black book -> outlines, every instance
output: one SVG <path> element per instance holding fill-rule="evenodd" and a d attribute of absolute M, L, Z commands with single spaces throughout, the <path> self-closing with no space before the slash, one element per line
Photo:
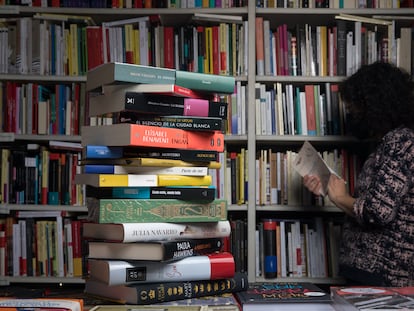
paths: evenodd
<path fill-rule="evenodd" d="M 117 91 L 109 94 L 91 96 L 89 100 L 89 115 L 92 116 L 124 111 L 130 111 L 161 115 L 179 115 L 205 117 L 214 117 L 227 119 L 227 103 L 223 102 L 216 102 L 205 99 L 195 98 L 190 98 L 179 96 L 162 95 L 134 92 Z"/>

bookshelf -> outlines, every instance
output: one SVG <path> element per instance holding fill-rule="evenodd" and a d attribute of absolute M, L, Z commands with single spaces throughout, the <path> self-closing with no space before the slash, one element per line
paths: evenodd
<path fill-rule="evenodd" d="M 237 152 L 242 148 L 247 149 L 248 167 L 247 178 L 249 182 L 246 193 L 248 197 L 248 201 L 241 204 L 230 204 L 229 209 L 230 213 L 247 220 L 247 270 L 250 282 L 263 281 L 296 280 L 330 284 L 340 282 L 340 279 L 328 277 L 296 277 L 268 279 L 256 274 L 256 264 L 258 260 L 256 252 L 256 237 L 254 233 L 261 218 L 268 217 L 284 217 L 288 218 L 295 214 L 302 215 L 309 214 L 321 215 L 338 214 L 338 210 L 330 205 L 325 207 L 282 204 L 271 204 L 261 205 L 256 203 L 257 191 L 254 183 L 259 177 L 256 172 L 255 163 L 258 152 L 263 149 L 273 149 L 279 151 L 298 150 L 305 139 L 321 150 L 334 147 L 343 148 L 351 148 L 358 143 L 354 138 L 341 135 L 310 136 L 304 135 L 295 135 L 257 134 L 256 124 L 254 98 L 256 92 L 255 84 L 259 83 L 269 88 L 278 83 L 284 86 L 288 84 L 295 86 L 335 84 L 342 80 L 344 76 L 332 75 L 300 75 L 296 76 L 288 75 L 256 75 L 257 68 L 255 44 L 247 44 L 246 55 L 246 70 L 236 76 L 236 81 L 246 87 L 246 93 L 249 97 L 245 115 L 249 117 L 245 133 L 238 135 L 226 135 L 226 149 Z M 409 18 L 414 16 L 414 8 L 381 8 L 377 9 L 365 8 L 346 8 L 342 9 L 328 8 L 270 8 L 256 7 L 256 1 L 249 1 L 248 5 L 243 7 L 223 8 L 184 8 L 176 9 L 154 8 L 141 9 L 125 8 L 83 8 L 12 6 L 0 6 L 0 17 L 9 18 L 29 17 L 38 14 L 51 14 L 85 16 L 91 16 L 97 25 L 125 19 L 156 15 L 160 17 L 161 24 L 174 26 L 183 25 L 190 22 L 192 17 L 195 13 L 220 14 L 235 16 L 241 16 L 249 25 L 246 35 L 250 43 L 256 41 L 256 31 L 255 24 L 256 16 L 270 21 L 270 29 L 274 30 L 280 25 L 285 23 L 291 29 L 297 24 L 314 26 L 319 25 L 333 25 L 336 21 L 335 17 L 341 14 L 350 14 L 363 17 L 384 16 L 394 16 L 396 30 L 409 24 L 403 17 Z M 85 76 L 57 75 L 16 74 L 2 73 L 0 77 L 0 81 L 16 81 L 22 83 L 28 83 L 35 81 L 47 84 L 62 83 L 69 84 L 86 82 Z M 54 140 L 79 141 L 79 136 L 62 136 L 48 135 L 39 137 L 31 135 L 2 133 L 0 141 L 14 141 L 17 145 L 20 141 L 41 139 Z M 24 207 L 15 206 L 10 209 L 23 209 Z M 19 282 L 19 277 L 9 280 Z M 38 278 L 33 278 L 33 282 L 38 282 Z M 53 282 L 54 278 L 47 279 Z M 86 212 L 82 207 L 81 211 Z"/>

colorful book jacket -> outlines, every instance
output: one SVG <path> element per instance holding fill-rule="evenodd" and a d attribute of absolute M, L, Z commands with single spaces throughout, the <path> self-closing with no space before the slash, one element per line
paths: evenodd
<path fill-rule="evenodd" d="M 85 222 L 83 225 L 83 238 L 94 239 L 108 240 L 116 242 L 136 242 L 151 241 L 174 240 L 192 239 L 213 238 L 226 238 L 230 236 L 231 232 L 230 222 L 227 220 L 226 221 L 194 223 L 167 223 L 163 222 L 153 223 L 105 223 Z"/>
<path fill-rule="evenodd" d="M 68 298 L 16 298 L 0 297 L 0 310 L 3 309 L 13 310 L 11 309 L 20 310 L 62 310 L 79 311 L 83 311 L 84 306 L 84 302 L 82 299 Z"/>
<path fill-rule="evenodd" d="M 216 199 L 212 201 L 186 201 L 171 199 L 159 199 L 155 200 L 137 199 L 103 199 L 87 198 L 88 214 L 90 220 L 99 223 L 123 223 L 164 222 L 213 222 L 227 219 L 227 201 L 222 199 Z"/>
<path fill-rule="evenodd" d="M 213 280 L 233 277 L 235 274 L 235 265 L 233 255 L 227 252 L 218 252 L 213 254 L 188 257 L 172 262 L 144 261 L 129 261 L 117 260 L 89 259 L 89 264 L 90 270 L 89 275 L 91 279 L 99 281 L 109 285 L 125 285 L 137 283 L 171 282 L 180 281 Z"/>
<path fill-rule="evenodd" d="M 177 282 L 159 282 L 140 284 L 109 286 L 101 282 L 95 280 L 87 279 L 85 283 L 85 293 L 94 295 L 109 299 L 118 301 L 123 304 L 147 305 L 174 301 L 186 299 L 190 299 L 229 293 L 234 293 L 245 290 L 248 286 L 247 274 L 243 273 L 235 273 L 234 277 L 215 280 L 175 281 Z M 163 311 L 167 306 L 162 306 Z M 158 304 L 157 308 L 161 308 Z M 131 306 L 128 306 L 129 310 Z"/>
<path fill-rule="evenodd" d="M 219 152 L 224 152 L 224 134 L 218 131 L 214 132 L 187 131 L 180 129 L 164 128 L 132 124 L 112 124 L 114 125 L 96 126 L 86 126 L 82 127 L 82 133 L 81 142 L 83 146 L 90 145 L 125 146 L 129 146 L 161 148 L 187 149 L 206 150 L 211 150 Z"/>

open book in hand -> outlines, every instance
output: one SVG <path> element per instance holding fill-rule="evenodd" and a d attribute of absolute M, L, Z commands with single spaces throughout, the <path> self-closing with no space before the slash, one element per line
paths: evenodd
<path fill-rule="evenodd" d="M 321 190 L 321 195 L 327 195 L 327 188 L 329 180 L 331 174 L 334 174 L 340 177 L 332 168 L 331 169 L 315 148 L 307 141 L 305 141 L 298 153 L 293 163 L 293 167 L 302 177 L 306 175 L 313 175 L 319 177 L 322 185 Z"/>

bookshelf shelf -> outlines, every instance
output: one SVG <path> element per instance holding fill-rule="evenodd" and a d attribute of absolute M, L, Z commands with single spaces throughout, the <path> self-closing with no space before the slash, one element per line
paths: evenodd
<path fill-rule="evenodd" d="M 86 281 L 82 278 L 70 277 L 30 277 L 26 276 L 18 277 L 14 277 L 10 276 L 12 277 L 0 277 L 0 285 L 6 286 L 11 284 L 13 283 L 36 284 L 54 284 L 52 283 L 64 285 L 65 284 L 84 284 L 85 282 Z"/>
<path fill-rule="evenodd" d="M 86 206 L 61 205 L 56 205 L 36 204 L 38 205 L 30 204 L 0 204 L 0 214 L 8 214 L 12 211 L 59 211 L 67 213 L 87 213 L 88 210 Z"/>
<path fill-rule="evenodd" d="M 96 24 L 141 16 L 158 15 L 163 25 L 183 25 L 189 22 L 195 13 L 204 13 L 242 16 L 249 24 L 248 30 L 247 63 L 247 73 L 236 77 L 236 81 L 241 82 L 247 89 L 248 102 L 246 106 L 246 114 L 248 118 L 246 134 L 242 135 L 225 135 L 225 143 L 227 150 L 236 150 L 240 148 L 245 148 L 248 161 L 248 177 L 249 185 L 246 191 L 249 200 L 243 205 L 229 204 L 229 213 L 242 214 L 247 221 L 247 243 L 249 247 L 247 257 L 247 270 L 250 282 L 305 281 L 324 284 L 337 283 L 343 280 L 335 278 L 290 278 L 265 279 L 256 275 L 256 243 L 254 234 L 259 220 L 257 216 L 280 214 L 288 215 L 303 214 L 325 214 L 332 215 L 342 212 L 334 206 L 319 207 L 315 206 L 281 205 L 272 204 L 262 205 L 256 204 L 256 194 L 255 181 L 259 178 L 255 171 L 255 161 L 260 150 L 272 148 L 279 150 L 297 149 L 305 141 L 309 141 L 314 145 L 321 148 L 350 147 L 358 146 L 359 142 L 353 137 L 336 135 L 322 136 L 282 135 L 256 135 L 255 120 L 256 113 L 254 105 L 255 89 L 255 82 L 270 86 L 277 83 L 284 85 L 290 84 L 301 87 L 307 84 L 322 85 L 326 83 L 337 84 L 343 80 L 345 76 L 318 76 L 256 75 L 255 44 L 250 44 L 256 41 L 255 17 L 262 17 L 270 21 L 270 26 L 273 31 L 277 25 L 287 24 L 289 28 L 298 24 L 321 25 L 335 25 L 335 16 L 342 14 L 351 14 L 365 17 L 382 16 L 394 16 L 396 21 L 396 28 L 411 23 L 414 12 L 414 8 L 394 9 L 340 9 L 318 8 L 307 9 L 285 8 L 256 8 L 256 1 L 249 1 L 248 7 L 223 9 L 213 8 L 161 9 L 122 9 L 100 8 L 64 8 L 17 6 L 0 6 L 0 17 L 11 18 L 30 16 L 43 13 L 77 16 L 90 16 Z M 0 81 L 13 81 L 27 83 L 35 81 L 51 85 L 58 83 L 86 83 L 86 76 L 59 76 L 0 74 Z M 24 135 L 9 133 L 0 133 L 0 142 L 37 142 L 53 140 L 58 140 L 72 142 L 80 142 L 80 136 L 51 135 Z M 59 206 L 43 205 L 33 206 L 8 204 L 0 205 L 0 213 L 5 214 L 19 210 L 58 210 L 84 213 L 88 210 L 83 206 Z M 0 279 L 0 283 L 5 282 L 77 283 L 83 283 L 83 279 L 69 278 L 45 278 L 8 277 Z"/>

